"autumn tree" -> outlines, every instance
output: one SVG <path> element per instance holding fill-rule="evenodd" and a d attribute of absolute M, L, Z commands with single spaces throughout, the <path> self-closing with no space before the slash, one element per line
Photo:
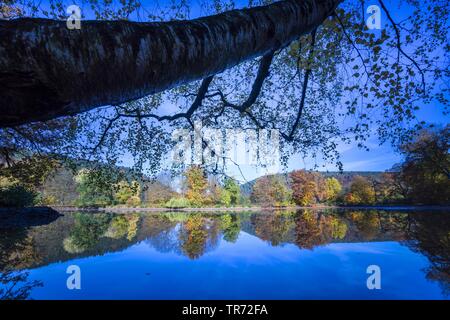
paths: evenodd
<path fill-rule="evenodd" d="M 273 199 L 271 196 L 271 186 L 270 179 L 268 176 L 264 176 L 257 179 L 252 187 L 251 196 L 251 201 L 254 203 L 264 204 L 268 204 L 273 203 Z"/>
<path fill-rule="evenodd" d="M 401 173 L 397 171 L 387 172 L 382 173 L 378 179 L 370 179 L 374 189 L 376 202 L 379 203 L 403 203 L 408 201 L 408 193 L 407 188 L 403 181 L 401 181 L 402 177 Z"/>
<path fill-rule="evenodd" d="M 206 191 L 208 185 L 205 173 L 201 167 L 197 166 L 192 166 L 185 172 L 186 184 L 187 186 L 186 197 L 193 206 L 201 207 L 205 203 L 206 197 L 205 191 Z"/>
<path fill-rule="evenodd" d="M 364 177 L 360 176 L 355 176 L 352 180 L 349 192 L 345 196 L 345 203 L 352 205 L 370 205 L 375 203 L 375 191 L 372 184 L 369 180 Z"/>
<path fill-rule="evenodd" d="M 316 202 L 318 197 L 319 191 L 319 185 L 317 181 L 319 177 L 318 173 L 305 171 L 306 170 L 298 170 L 290 173 L 290 183 L 292 190 L 292 196 L 295 203 L 301 206 L 307 206 L 312 204 Z"/>
<path fill-rule="evenodd" d="M 257 179 L 252 189 L 251 197 L 251 201 L 258 204 L 272 206 L 279 206 L 286 205 L 289 203 L 291 195 L 289 190 L 286 184 L 281 177 L 277 176 L 264 176 Z"/>
<path fill-rule="evenodd" d="M 342 187 L 340 183 L 336 178 L 332 177 L 333 178 L 328 178 L 325 180 L 326 200 L 329 202 L 335 202 L 340 194 L 342 190 Z"/>

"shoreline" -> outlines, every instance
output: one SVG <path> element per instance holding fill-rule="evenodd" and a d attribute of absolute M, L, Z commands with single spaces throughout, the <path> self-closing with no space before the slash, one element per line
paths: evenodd
<path fill-rule="evenodd" d="M 232 212 L 266 212 L 309 209 L 310 210 L 373 210 L 396 211 L 421 211 L 425 210 L 434 211 L 450 211 L 450 206 L 389 206 L 379 206 L 314 206 L 306 207 L 302 206 L 280 207 L 263 207 L 259 206 L 247 207 L 212 207 L 190 208 L 177 208 L 137 207 L 83 207 L 61 206 L 36 207 L 18 208 L 0 208 L 0 214 L 38 214 L 54 214 L 68 212 L 77 212 L 96 213 L 107 212 L 123 214 L 130 213 L 134 213 L 181 212 L 209 212 L 213 213 Z"/>
<path fill-rule="evenodd" d="M 115 212 L 119 213 L 126 212 L 231 212 L 260 211 L 275 211 L 298 210 L 302 210 L 306 209 L 313 210 L 325 210 L 329 209 L 336 210 L 346 210 L 350 209 L 355 210 L 396 210 L 400 211 L 411 210 L 435 210 L 437 211 L 450 210 L 450 206 L 416 206 L 410 205 L 384 206 L 380 205 L 376 206 L 328 206 L 325 205 L 321 206 L 299 206 L 277 207 L 264 207 L 260 206 L 244 207 L 219 207 L 177 208 L 140 207 L 110 207 L 88 208 L 64 207 L 52 206 L 51 208 L 56 211 L 64 212 L 71 211 L 87 211 L 110 212 Z"/>

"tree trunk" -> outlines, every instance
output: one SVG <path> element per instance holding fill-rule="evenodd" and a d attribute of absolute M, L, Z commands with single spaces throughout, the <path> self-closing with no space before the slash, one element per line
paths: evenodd
<path fill-rule="evenodd" d="M 221 72 L 242 62 L 282 47 L 319 26 L 334 10 L 342 0 L 286 0 L 265 6 L 231 11 L 221 14 L 188 21 L 178 21 L 158 23 L 141 23 L 122 21 L 81 21 L 81 30 L 68 30 L 65 21 L 28 18 L 0 22 L 0 127 L 5 127 L 52 119 L 60 116 L 73 115 L 104 105 L 119 104 L 168 89 Z"/>

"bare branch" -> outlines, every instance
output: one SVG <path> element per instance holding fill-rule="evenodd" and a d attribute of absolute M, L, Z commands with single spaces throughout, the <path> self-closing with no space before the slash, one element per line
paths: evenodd
<path fill-rule="evenodd" d="M 172 121 L 183 118 L 189 120 L 193 114 L 201 105 L 206 96 L 209 87 L 214 77 L 213 75 L 209 77 L 205 78 L 202 82 L 194 101 L 187 111 L 173 115 L 160 116 L 153 114 L 139 114 L 137 109 L 133 111 L 136 114 L 120 114 L 121 117 L 132 118 L 138 118 L 142 119 L 149 118 L 153 118 L 159 121 Z"/>

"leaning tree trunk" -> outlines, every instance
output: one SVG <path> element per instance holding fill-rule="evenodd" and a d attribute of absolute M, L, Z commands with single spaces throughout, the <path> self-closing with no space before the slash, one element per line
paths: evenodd
<path fill-rule="evenodd" d="M 35 121 L 47 120 L 61 116 L 77 114 L 103 105 L 118 104 L 171 88 L 218 73 L 239 63 L 287 45 L 298 37 L 311 31 L 325 20 L 342 0 L 285 0 L 270 5 L 233 11 L 189 21 L 178 21 L 158 23 L 141 23 L 122 21 L 82 21 L 80 30 L 68 30 L 65 21 L 28 18 L 0 22 L 0 127 L 14 126 Z"/>

